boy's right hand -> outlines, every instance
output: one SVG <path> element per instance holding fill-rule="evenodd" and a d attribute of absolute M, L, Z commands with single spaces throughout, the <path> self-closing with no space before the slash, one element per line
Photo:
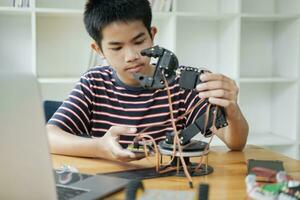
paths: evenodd
<path fill-rule="evenodd" d="M 112 126 L 106 133 L 103 137 L 99 138 L 97 138 L 98 142 L 97 143 L 97 151 L 96 156 L 102 158 L 113 160 L 117 160 L 127 162 L 135 160 L 138 160 L 144 157 L 144 155 L 138 154 L 136 154 L 126 149 L 122 148 L 120 144 L 118 142 L 121 134 L 133 134 L 137 132 L 136 128 L 132 128 L 123 126 Z"/>

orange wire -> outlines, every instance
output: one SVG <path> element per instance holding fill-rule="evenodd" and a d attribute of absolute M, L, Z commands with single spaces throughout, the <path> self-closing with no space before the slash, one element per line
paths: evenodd
<path fill-rule="evenodd" d="M 149 138 L 152 142 L 154 146 L 155 151 L 156 163 L 156 170 L 158 173 L 159 169 L 159 153 L 155 140 L 154 141 L 153 137 L 150 136 L 145 134 L 139 134 L 139 136 L 137 137 L 144 138 Z M 145 155 L 147 156 L 146 152 Z M 144 150 L 145 148 L 145 147 L 144 145 Z M 145 146 L 146 144 L 144 143 Z"/>
<path fill-rule="evenodd" d="M 187 167 L 184 159 L 182 155 L 182 151 L 179 139 L 177 130 L 173 113 L 172 101 L 170 91 L 167 80 L 166 79 L 164 75 L 162 74 L 167 91 L 169 104 L 170 113 L 172 125 L 175 133 L 174 141 L 175 139 L 176 143 L 173 143 L 173 152 L 175 151 L 176 153 L 176 144 L 178 145 L 179 155 L 181 161 L 182 167 L 183 165 L 184 172 L 187 178 L 189 179 L 190 183 L 192 183 L 192 179 L 187 169 Z"/>
<path fill-rule="evenodd" d="M 191 184 L 192 183 L 192 179 L 187 168 L 185 161 L 182 155 L 182 147 L 180 143 L 179 136 L 178 137 L 179 134 L 177 130 L 176 123 L 177 122 L 182 119 L 205 101 L 205 99 L 201 99 L 193 106 L 189 109 L 183 114 L 179 116 L 175 121 L 174 117 L 170 89 L 168 83 L 164 75 L 162 74 L 167 91 L 168 97 L 169 109 L 170 111 L 171 121 L 172 122 L 164 124 L 161 126 L 166 126 L 170 124 L 171 123 L 175 134 L 174 136 L 173 145 L 173 155 L 171 161 L 168 163 L 170 163 L 174 160 L 176 153 L 176 145 L 178 146 L 179 156 L 182 163 L 183 169 L 186 176 L 189 180 Z M 178 167 L 168 167 L 167 169 L 159 171 L 159 165 L 160 167 L 159 160 L 159 153 L 158 148 L 155 141 L 151 136 L 144 134 L 145 131 L 152 127 L 155 127 L 156 125 L 152 126 L 148 126 L 141 130 L 137 137 L 145 138 L 149 138 L 152 142 L 154 146 L 156 158 L 156 171 L 160 173 L 164 173 L 178 169 L 176 168 Z M 208 107 L 206 111 L 206 115 L 204 127 L 204 135 L 208 124 L 210 108 L 212 104 L 208 103 Z M 215 133 L 213 132 L 212 136 L 211 136 L 210 140 L 206 146 L 204 152 L 207 151 L 208 148 L 210 144 Z M 201 167 L 203 160 L 203 154 L 199 163 L 195 169 L 195 171 L 199 169 Z M 213 117 L 213 127 L 215 124 L 217 111 L 218 107 L 217 106 L 214 114 Z M 148 155 L 146 151 L 146 145 L 144 141 L 144 144 L 145 156 L 148 157 Z M 201 111 L 204 107 L 200 110 Z"/>
<path fill-rule="evenodd" d="M 212 135 L 204 150 L 204 152 L 207 151 L 208 147 L 209 147 L 212 140 L 215 134 L 216 133 L 212 132 Z M 215 126 L 216 116 L 219 108 L 217 107 L 219 106 L 217 106 L 214 113 L 212 114 L 214 114 L 213 117 L 213 126 L 212 124 L 213 128 Z M 198 169 L 201 167 L 203 160 L 203 154 L 200 159 L 200 161 L 198 165 L 197 166 L 194 171 L 200 170 Z M 204 131 L 205 133 L 205 129 L 206 129 L 205 127 Z"/>

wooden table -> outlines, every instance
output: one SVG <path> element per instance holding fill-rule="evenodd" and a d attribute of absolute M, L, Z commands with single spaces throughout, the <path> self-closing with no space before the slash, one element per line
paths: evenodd
<path fill-rule="evenodd" d="M 284 167 L 288 174 L 299 180 L 300 180 L 300 161 L 296 160 L 260 147 L 252 146 L 247 146 L 242 152 L 230 151 L 224 147 L 212 147 L 209 156 L 209 162 L 208 164 L 214 168 L 214 172 L 206 176 L 198 177 L 193 177 L 194 187 L 201 183 L 208 183 L 210 187 L 209 199 L 246 199 L 246 187 L 244 182 L 247 170 L 246 161 L 250 159 L 280 160 L 284 162 Z M 154 166 L 155 164 L 154 159 L 149 161 L 145 159 L 129 163 L 125 163 L 110 161 L 99 159 L 82 158 L 56 155 L 52 155 L 54 168 L 58 168 L 64 164 L 74 166 L 81 172 L 94 174 L 98 173 L 118 171 L 148 167 Z M 193 189 L 188 188 L 188 180 L 184 177 L 166 177 L 164 178 L 148 179 L 143 181 L 146 189 L 159 189 L 182 190 L 191 190 L 196 192 L 196 187 Z M 120 193 L 115 195 L 114 194 L 114 199 L 124 199 L 124 194 Z"/>

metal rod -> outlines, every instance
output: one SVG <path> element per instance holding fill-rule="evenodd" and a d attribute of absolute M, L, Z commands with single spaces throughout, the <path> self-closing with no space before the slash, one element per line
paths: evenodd
<path fill-rule="evenodd" d="M 208 155 L 205 155 L 205 170 L 207 173 L 208 167 Z"/>
<path fill-rule="evenodd" d="M 178 176 L 179 173 L 179 163 L 180 161 L 178 156 L 177 158 L 177 165 L 176 169 L 177 171 L 176 172 Z"/>

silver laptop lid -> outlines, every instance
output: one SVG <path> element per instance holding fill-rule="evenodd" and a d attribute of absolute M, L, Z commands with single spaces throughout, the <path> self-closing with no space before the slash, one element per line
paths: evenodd
<path fill-rule="evenodd" d="M 12 73 L 0 71 L 0 159 L 0 199 L 56 199 L 56 194 L 51 161 L 47 139 L 44 117 L 42 110 L 41 101 L 37 80 L 33 75 L 22 73 Z"/>

